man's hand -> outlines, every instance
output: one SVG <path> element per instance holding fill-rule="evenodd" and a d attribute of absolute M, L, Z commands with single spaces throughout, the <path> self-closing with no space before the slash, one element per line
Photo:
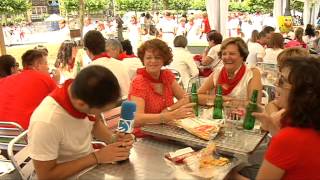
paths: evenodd
<path fill-rule="evenodd" d="M 106 146 L 96 152 L 95 151 L 98 161 L 98 163 L 112 163 L 118 161 L 125 160 L 129 158 L 130 150 L 132 146 L 126 146 L 126 144 L 124 142 L 120 141 Z"/>

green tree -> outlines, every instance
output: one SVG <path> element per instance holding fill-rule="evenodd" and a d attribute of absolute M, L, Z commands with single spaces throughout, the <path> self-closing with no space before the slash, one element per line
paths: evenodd
<path fill-rule="evenodd" d="M 116 4 L 117 10 L 122 11 L 146 11 L 151 10 L 152 4 L 151 0 L 116 0 Z"/>
<path fill-rule="evenodd" d="M 26 0 L 1 0 L 0 3 L 0 14 L 8 15 L 9 14 L 20 14 L 25 12 L 29 9 L 31 8 L 31 4 Z"/>
<path fill-rule="evenodd" d="M 204 10 L 202 11 L 206 10 L 206 0 L 195 0 L 191 1 L 191 9 L 200 10 Z"/>
<path fill-rule="evenodd" d="M 271 12 L 272 12 L 273 6 L 274 1 L 266 0 L 245 0 L 243 3 L 244 5 L 249 7 L 248 11 L 252 13 L 259 11 L 264 13 Z"/>
<path fill-rule="evenodd" d="M 184 11 L 188 9 L 189 7 L 190 9 L 191 3 L 192 2 L 185 0 L 169 0 L 169 9 L 172 10 L 182 10 Z"/>
<path fill-rule="evenodd" d="M 107 9 L 107 5 L 108 6 L 110 2 L 107 0 L 85 0 L 85 9 L 88 13 L 93 12 L 97 12 Z"/>
<path fill-rule="evenodd" d="M 291 10 L 300 11 L 298 12 L 303 12 L 304 4 L 305 3 L 297 0 L 291 0 L 290 7 Z"/>

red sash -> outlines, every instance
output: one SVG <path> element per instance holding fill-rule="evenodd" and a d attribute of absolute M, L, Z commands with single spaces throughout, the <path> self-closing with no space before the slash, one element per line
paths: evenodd
<path fill-rule="evenodd" d="M 78 119 L 84 119 L 87 117 L 88 117 L 90 121 L 95 121 L 95 117 L 87 115 L 88 114 L 79 111 L 74 108 L 71 102 L 68 92 L 68 87 L 72 84 L 73 80 L 72 79 L 68 79 L 61 88 L 57 88 L 51 93 L 48 95 L 50 96 L 61 106 L 66 110 L 68 114 Z"/>
<path fill-rule="evenodd" d="M 93 61 L 103 57 L 110 58 L 110 56 L 105 52 L 102 53 L 98 55 L 93 57 L 95 58 L 92 59 L 92 61 Z"/>
<path fill-rule="evenodd" d="M 125 53 L 120 53 L 118 57 L 118 60 L 123 60 L 125 58 L 132 58 L 137 57 L 133 54 L 129 55 Z"/>
<path fill-rule="evenodd" d="M 227 95 L 231 93 L 231 92 L 240 81 L 244 75 L 246 70 L 246 66 L 243 64 L 240 69 L 236 74 L 234 78 L 233 79 L 229 79 L 227 70 L 223 67 L 219 75 L 218 80 L 218 84 L 221 84 L 222 86 L 223 91 L 223 95 Z"/>

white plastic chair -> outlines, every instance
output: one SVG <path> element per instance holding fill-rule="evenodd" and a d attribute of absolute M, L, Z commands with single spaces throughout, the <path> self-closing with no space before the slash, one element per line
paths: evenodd
<path fill-rule="evenodd" d="M 0 149 L 3 150 L 7 150 L 9 142 L 23 132 L 24 130 L 18 123 L 5 121 L 1 121 L 0 124 Z M 21 143 L 16 146 L 15 145 L 15 150 L 18 150 L 25 146 L 25 144 L 24 142 L 26 142 L 25 140 L 23 143 Z"/>
<path fill-rule="evenodd" d="M 25 131 L 16 137 L 12 140 L 10 142 L 8 146 L 8 152 L 9 158 L 16 169 L 20 175 L 23 180 L 27 180 L 30 178 L 33 173 L 34 169 L 33 163 L 30 157 L 29 156 L 29 146 L 27 146 L 21 149 L 16 153 L 14 155 L 14 147 L 17 143 L 19 141 L 25 139 L 28 132 L 27 130 Z"/>

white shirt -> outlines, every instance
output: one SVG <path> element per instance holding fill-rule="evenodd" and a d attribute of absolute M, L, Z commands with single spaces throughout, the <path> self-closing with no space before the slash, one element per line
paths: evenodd
<path fill-rule="evenodd" d="M 128 69 L 129 75 L 131 80 L 135 77 L 137 69 L 143 67 L 143 65 L 141 61 L 138 57 L 135 57 L 131 58 L 125 58 L 121 61 Z"/>
<path fill-rule="evenodd" d="M 252 42 L 250 41 L 249 40 L 248 45 L 249 54 L 246 60 L 246 63 L 251 66 L 255 66 L 257 62 L 257 58 L 259 58 L 263 59 L 263 58 L 265 55 L 265 51 L 264 47 L 260 44 L 256 42 Z"/>
<path fill-rule="evenodd" d="M 91 131 L 92 131 L 94 122 L 88 120 L 88 118 L 82 119 L 78 119 L 68 114 L 65 109 L 58 104 L 51 96 L 47 96 L 35 110 L 31 117 L 28 135 L 29 154 L 31 158 L 40 161 L 46 161 L 55 160 L 59 163 L 75 160 L 90 154 L 93 150 L 91 145 L 92 137 Z"/>
<path fill-rule="evenodd" d="M 94 24 L 90 24 L 88 25 L 83 27 L 83 38 L 87 32 L 91 30 L 95 30 L 95 25 Z"/>
<path fill-rule="evenodd" d="M 219 45 L 216 45 L 210 48 L 209 52 L 208 52 L 207 56 L 213 59 L 213 62 L 211 64 L 213 70 L 219 66 L 223 65 L 223 63 L 221 59 L 219 58 L 218 53 L 220 52 L 221 44 L 217 44 Z"/>
<path fill-rule="evenodd" d="M 116 77 L 119 83 L 121 90 L 121 95 L 123 96 L 127 96 L 128 94 L 130 83 L 130 79 L 127 67 L 122 65 L 121 61 L 111 58 L 102 57 L 91 62 L 89 66 L 92 65 L 100 65 L 105 67 L 109 69 Z"/>
<path fill-rule="evenodd" d="M 242 78 L 239 82 L 234 88 L 228 96 L 235 97 L 241 99 L 245 99 L 250 97 L 247 97 L 247 91 L 250 80 L 253 78 L 253 73 L 251 68 L 246 67 L 246 70 Z M 213 77 L 214 83 L 216 86 L 218 81 L 219 75 L 220 73 L 223 67 L 224 66 L 220 66 L 217 70 L 217 71 L 214 72 Z"/>
<path fill-rule="evenodd" d="M 193 56 L 187 49 L 183 48 L 174 48 L 173 51 L 173 60 L 169 66 L 171 68 L 176 70 L 180 73 L 182 80 L 183 86 L 186 88 L 191 77 L 195 77 L 198 76 L 199 72 L 199 71 L 196 64 L 193 60 Z"/>
<path fill-rule="evenodd" d="M 279 54 L 284 50 L 282 49 L 276 49 L 268 48 L 265 50 L 266 54 L 264 58 L 263 57 L 263 62 L 275 64 L 277 64 L 277 58 Z"/>

